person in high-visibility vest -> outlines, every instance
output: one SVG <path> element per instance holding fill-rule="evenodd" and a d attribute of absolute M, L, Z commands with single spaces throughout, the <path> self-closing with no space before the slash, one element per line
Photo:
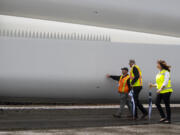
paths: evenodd
<path fill-rule="evenodd" d="M 107 74 L 107 76 L 106 74 L 107 78 L 112 78 L 114 80 L 118 81 L 118 91 L 120 94 L 120 107 L 116 113 L 117 114 L 112 115 L 115 117 L 120 118 L 122 117 L 122 115 L 125 105 L 127 105 L 130 112 L 130 115 L 127 117 L 132 117 L 132 105 L 128 94 L 131 89 L 130 82 L 130 78 L 128 74 L 128 68 L 124 67 L 123 69 L 122 67 L 122 75 L 118 76 L 111 75 Z"/>
<path fill-rule="evenodd" d="M 140 109 L 143 114 L 140 119 L 144 119 L 148 114 L 147 110 L 144 108 L 139 99 L 139 95 L 142 89 L 143 84 L 142 81 L 142 73 L 140 68 L 138 68 L 140 67 L 136 65 L 135 60 L 131 60 L 130 59 L 129 64 L 131 68 L 130 73 L 130 80 L 131 86 L 133 90 L 134 95 L 133 93 L 133 95 L 135 103 L 135 114 L 134 118 L 135 120 L 138 119 L 137 106 Z"/>
<path fill-rule="evenodd" d="M 171 113 L 170 102 L 170 98 L 171 94 L 173 91 L 171 83 L 170 67 L 172 66 L 167 65 L 165 61 L 163 60 L 158 60 L 157 64 L 157 68 L 161 71 L 157 74 L 156 79 L 156 84 L 154 84 L 150 83 L 149 86 L 150 88 L 154 87 L 158 88 L 157 89 L 156 106 L 159 112 L 161 117 L 160 122 L 169 123 L 171 123 Z M 166 116 L 161 106 L 161 100 L 163 100 L 165 104 L 166 110 L 167 115 Z"/>

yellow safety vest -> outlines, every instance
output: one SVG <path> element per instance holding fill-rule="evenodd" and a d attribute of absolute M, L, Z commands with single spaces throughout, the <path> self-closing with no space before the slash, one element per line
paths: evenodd
<path fill-rule="evenodd" d="M 163 70 L 157 74 L 156 79 L 157 89 L 160 89 L 162 86 L 164 82 L 165 78 L 165 72 L 170 72 L 166 70 Z M 171 83 L 171 78 L 169 78 L 169 82 L 168 83 L 162 91 L 160 91 L 161 94 L 170 92 L 174 92 L 173 91 Z"/>
<path fill-rule="evenodd" d="M 139 77 L 137 81 L 132 85 L 133 87 L 142 86 L 143 85 L 142 80 L 142 74 L 140 69 L 139 66 L 135 65 L 133 65 L 130 71 L 130 84 L 134 78 L 135 77 L 133 72 L 133 68 L 136 67 L 139 73 Z"/>

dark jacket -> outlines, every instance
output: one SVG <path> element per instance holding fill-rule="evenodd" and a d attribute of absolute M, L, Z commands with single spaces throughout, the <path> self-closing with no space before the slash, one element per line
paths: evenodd
<path fill-rule="evenodd" d="M 134 66 L 133 68 L 134 78 L 131 83 L 132 86 L 137 80 L 138 80 L 140 76 L 137 68 Z M 143 87 L 141 86 L 135 86 L 138 87 Z"/>

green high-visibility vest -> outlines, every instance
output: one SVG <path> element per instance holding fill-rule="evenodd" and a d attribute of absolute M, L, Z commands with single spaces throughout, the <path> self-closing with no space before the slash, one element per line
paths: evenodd
<path fill-rule="evenodd" d="M 164 70 L 163 70 L 159 72 L 156 77 L 156 81 L 157 89 L 160 89 L 162 86 L 164 82 L 165 78 L 165 73 L 170 71 Z M 169 78 L 168 84 L 165 86 L 166 87 L 162 89 L 164 90 L 160 91 L 161 94 L 170 92 L 174 92 L 173 91 L 171 83 L 171 78 Z"/>

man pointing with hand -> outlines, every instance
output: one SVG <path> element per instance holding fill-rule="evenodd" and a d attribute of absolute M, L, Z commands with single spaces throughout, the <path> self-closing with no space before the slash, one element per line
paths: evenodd
<path fill-rule="evenodd" d="M 114 80 L 118 81 L 118 91 L 120 94 L 120 107 L 116 113 L 116 114 L 113 115 L 114 117 L 121 118 L 122 116 L 123 111 L 126 104 L 128 106 L 130 113 L 131 118 L 132 116 L 132 107 L 129 96 L 128 95 L 129 91 L 131 90 L 130 81 L 130 76 L 128 74 L 128 68 L 125 67 L 121 69 L 122 71 L 122 75 L 120 76 L 116 76 L 107 74 L 107 78 L 112 78 Z"/>

